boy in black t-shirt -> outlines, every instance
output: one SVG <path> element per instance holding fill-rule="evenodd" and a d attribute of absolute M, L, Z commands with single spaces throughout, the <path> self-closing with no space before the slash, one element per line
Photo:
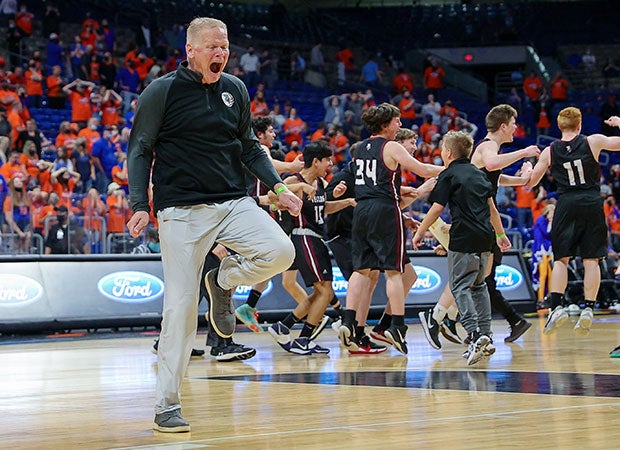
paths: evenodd
<path fill-rule="evenodd" d="M 465 133 L 451 131 L 444 136 L 441 153 L 446 169 L 439 175 L 437 183 L 428 200 L 432 206 L 413 237 L 413 245 L 416 250 L 423 240 L 425 232 L 437 219 L 445 207 L 449 204 L 453 221 L 450 230 L 450 241 L 448 251 L 448 262 L 450 277 L 450 288 L 454 296 L 461 315 L 461 322 L 468 333 L 471 342 L 465 355 L 470 366 L 494 352 L 491 329 L 491 307 L 489 294 L 485 282 L 487 261 L 490 257 L 494 230 L 499 248 L 503 251 L 508 250 L 511 245 L 504 232 L 499 214 L 493 202 L 493 187 L 483 172 L 474 166 L 469 159 L 473 143 L 472 138 Z"/>

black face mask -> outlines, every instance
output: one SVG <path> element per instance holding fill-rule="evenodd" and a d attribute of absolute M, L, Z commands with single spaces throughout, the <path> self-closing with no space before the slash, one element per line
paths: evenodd
<path fill-rule="evenodd" d="M 67 218 L 67 216 L 65 215 L 57 215 L 57 219 L 60 224 L 64 224 L 66 222 Z"/>

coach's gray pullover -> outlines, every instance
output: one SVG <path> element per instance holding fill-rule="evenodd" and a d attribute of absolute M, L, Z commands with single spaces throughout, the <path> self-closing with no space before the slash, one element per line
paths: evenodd
<path fill-rule="evenodd" d="M 202 84 L 202 75 L 188 68 L 185 61 L 176 71 L 154 81 L 144 90 L 139 99 L 128 148 L 128 169 L 131 204 L 133 211 L 149 211 L 147 192 L 151 163 L 155 160 L 152 177 L 154 206 L 155 211 L 172 206 L 184 206 L 227 201 L 246 195 L 243 169 L 243 164 L 258 178 L 271 188 L 281 180 L 252 131 L 248 92 L 241 80 L 224 72 L 219 81 L 212 84 Z"/>

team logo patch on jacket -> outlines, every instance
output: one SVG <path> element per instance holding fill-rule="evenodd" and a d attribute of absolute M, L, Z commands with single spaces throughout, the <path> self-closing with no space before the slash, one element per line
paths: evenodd
<path fill-rule="evenodd" d="M 228 92 L 223 92 L 221 95 L 221 97 L 225 105 L 229 107 L 232 107 L 234 103 L 234 99 L 233 95 Z"/>

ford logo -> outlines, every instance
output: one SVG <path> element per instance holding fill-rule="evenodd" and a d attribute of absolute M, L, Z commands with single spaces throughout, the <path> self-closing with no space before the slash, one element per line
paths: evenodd
<path fill-rule="evenodd" d="M 252 289 L 252 286 L 246 286 L 242 285 L 237 287 L 232 296 L 234 300 L 242 301 L 246 301 L 249 294 Z M 270 280 L 262 293 L 262 297 L 268 294 L 272 291 L 273 287 L 273 282 Z"/>
<path fill-rule="evenodd" d="M 522 273 L 518 270 L 511 266 L 501 264 L 497 267 L 495 273 L 495 278 L 497 289 L 506 291 L 513 290 L 517 288 L 521 285 L 523 281 L 523 277 Z"/>
<path fill-rule="evenodd" d="M 163 281 L 157 277 L 147 273 L 132 271 L 124 271 L 109 274 L 100 279 L 97 286 L 100 293 L 106 297 L 112 300 L 123 303 L 146 303 L 159 297 L 163 294 L 164 288 Z"/>
<path fill-rule="evenodd" d="M 348 286 L 348 282 L 344 278 L 340 269 L 338 266 L 332 266 L 332 276 L 333 274 L 332 283 L 332 287 L 334 292 L 336 296 L 342 298 L 346 297 L 347 290 Z"/>
<path fill-rule="evenodd" d="M 417 279 L 410 291 L 411 294 L 423 294 L 431 292 L 441 287 L 442 281 L 441 276 L 435 271 L 427 267 L 413 265 L 414 269 L 417 274 Z"/>
<path fill-rule="evenodd" d="M 24 306 L 36 302 L 43 295 L 43 288 L 41 284 L 35 280 L 25 276 L 14 274 L 0 274 L 0 307 Z"/>

